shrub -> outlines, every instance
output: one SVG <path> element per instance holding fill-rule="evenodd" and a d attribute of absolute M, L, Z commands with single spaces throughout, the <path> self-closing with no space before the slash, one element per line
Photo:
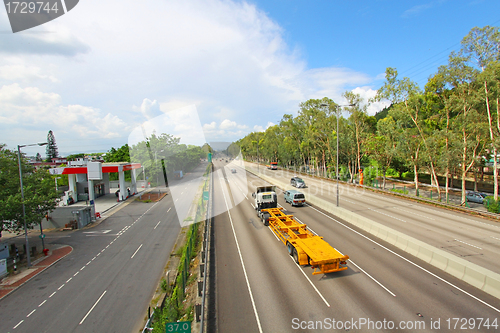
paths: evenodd
<path fill-rule="evenodd" d="M 495 213 L 499 213 L 500 211 L 500 200 L 494 200 L 494 197 L 492 196 L 488 196 L 484 199 L 483 204 L 487 209 L 490 212 Z"/>

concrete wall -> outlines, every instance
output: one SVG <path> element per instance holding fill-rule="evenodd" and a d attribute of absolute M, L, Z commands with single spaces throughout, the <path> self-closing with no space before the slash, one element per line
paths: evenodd
<path fill-rule="evenodd" d="M 42 219 L 42 228 L 47 229 L 57 228 L 57 229 L 66 227 L 65 225 L 76 219 L 78 223 L 78 228 L 82 228 L 86 225 L 91 222 L 90 206 L 84 206 L 70 205 L 72 206 L 57 207 L 54 211 L 49 214 L 49 220 L 45 219 L 47 218 Z M 77 212 L 79 213 L 72 213 Z"/>
<path fill-rule="evenodd" d="M 338 217 L 407 252 L 432 265 L 500 299 L 500 275 L 487 269 L 446 252 L 407 235 L 392 229 L 341 207 L 337 207 L 335 203 L 326 201 L 314 196 L 309 196 L 305 199 L 310 203 L 329 212 Z M 257 174 L 260 178 L 285 190 L 295 189 L 288 184 L 266 176 L 261 174 Z M 345 226 L 341 221 L 337 222 Z"/>

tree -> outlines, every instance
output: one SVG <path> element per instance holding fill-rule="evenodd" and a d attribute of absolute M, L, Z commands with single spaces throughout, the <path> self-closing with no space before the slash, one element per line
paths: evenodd
<path fill-rule="evenodd" d="M 55 158 L 59 157 L 58 150 L 56 143 L 55 137 L 52 131 L 53 130 L 49 130 L 47 137 L 47 142 L 48 144 L 46 148 L 46 156 L 47 156 L 46 160 L 47 162 L 51 162 L 53 157 L 54 158 Z"/>
<path fill-rule="evenodd" d="M 42 158 L 39 152 L 36 154 L 36 158 L 35 158 L 37 162 L 41 162 L 42 160 Z"/>
<path fill-rule="evenodd" d="M 499 81 L 499 77 L 495 75 L 498 70 L 498 60 L 500 60 L 500 33 L 497 27 L 486 26 L 483 28 L 474 27 L 462 41 L 462 54 L 470 61 L 474 63 L 480 68 L 482 73 L 479 75 L 478 80 L 484 93 L 483 98 L 485 104 L 488 121 L 489 136 L 493 154 L 494 200 L 498 200 L 498 168 L 497 164 L 498 146 L 497 142 L 500 136 L 499 128 L 498 112 L 494 115 L 490 107 L 490 97 L 497 102 L 498 107 L 499 96 L 494 89 L 490 91 Z M 493 116 L 497 117 L 497 125 L 494 124 Z"/>
<path fill-rule="evenodd" d="M 20 187 L 18 159 L 17 152 L 5 149 L 5 145 L 0 145 L 0 216 L 1 226 L 0 230 L 8 230 L 14 232 L 18 232 L 24 228 L 24 223 L 22 207 L 22 200 Z M 26 223 L 28 228 L 32 228 L 40 223 L 43 217 L 49 212 L 55 209 L 58 196 L 54 188 L 54 183 L 52 178 L 46 169 L 35 170 L 26 160 L 25 156 L 21 156 L 21 166 L 23 173 L 24 196 Z"/>

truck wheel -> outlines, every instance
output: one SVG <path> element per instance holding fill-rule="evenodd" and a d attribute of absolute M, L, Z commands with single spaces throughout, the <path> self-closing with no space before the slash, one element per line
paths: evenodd
<path fill-rule="evenodd" d="M 263 222 L 265 226 L 269 226 L 269 220 L 270 214 L 266 212 L 262 214 L 262 222 Z"/>
<path fill-rule="evenodd" d="M 299 264 L 299 261 L 298 254 L 295 248 L 293 250 L 293 257 L 296 263 Z"/>
<path fill-rule="evenodd" d="M 287 247 L 289 255 L 292 256 L 293 254 L 294 248 L 292 244 L 288 242 L 287 243 Z"/>

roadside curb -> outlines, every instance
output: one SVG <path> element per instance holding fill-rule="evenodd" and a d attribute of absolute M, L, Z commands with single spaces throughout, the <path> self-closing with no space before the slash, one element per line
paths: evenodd
<path fill-rule="evenodd" d="M 72 246 L 67 245 L 63 245 L 63 246 L 53 250 L 51 252 L 47 257 L 43 258 L 34 264 L 32 266 L 33 271 L 19 279 L 16 279 L 17 275 L 10 275 L 2 280 L 0 284 L 0 300 L 13 292 L 33 278 L 65 257 L 70 254 L 73 250 Z M 9 281 L 13 281 L 10 284 Z"/>

